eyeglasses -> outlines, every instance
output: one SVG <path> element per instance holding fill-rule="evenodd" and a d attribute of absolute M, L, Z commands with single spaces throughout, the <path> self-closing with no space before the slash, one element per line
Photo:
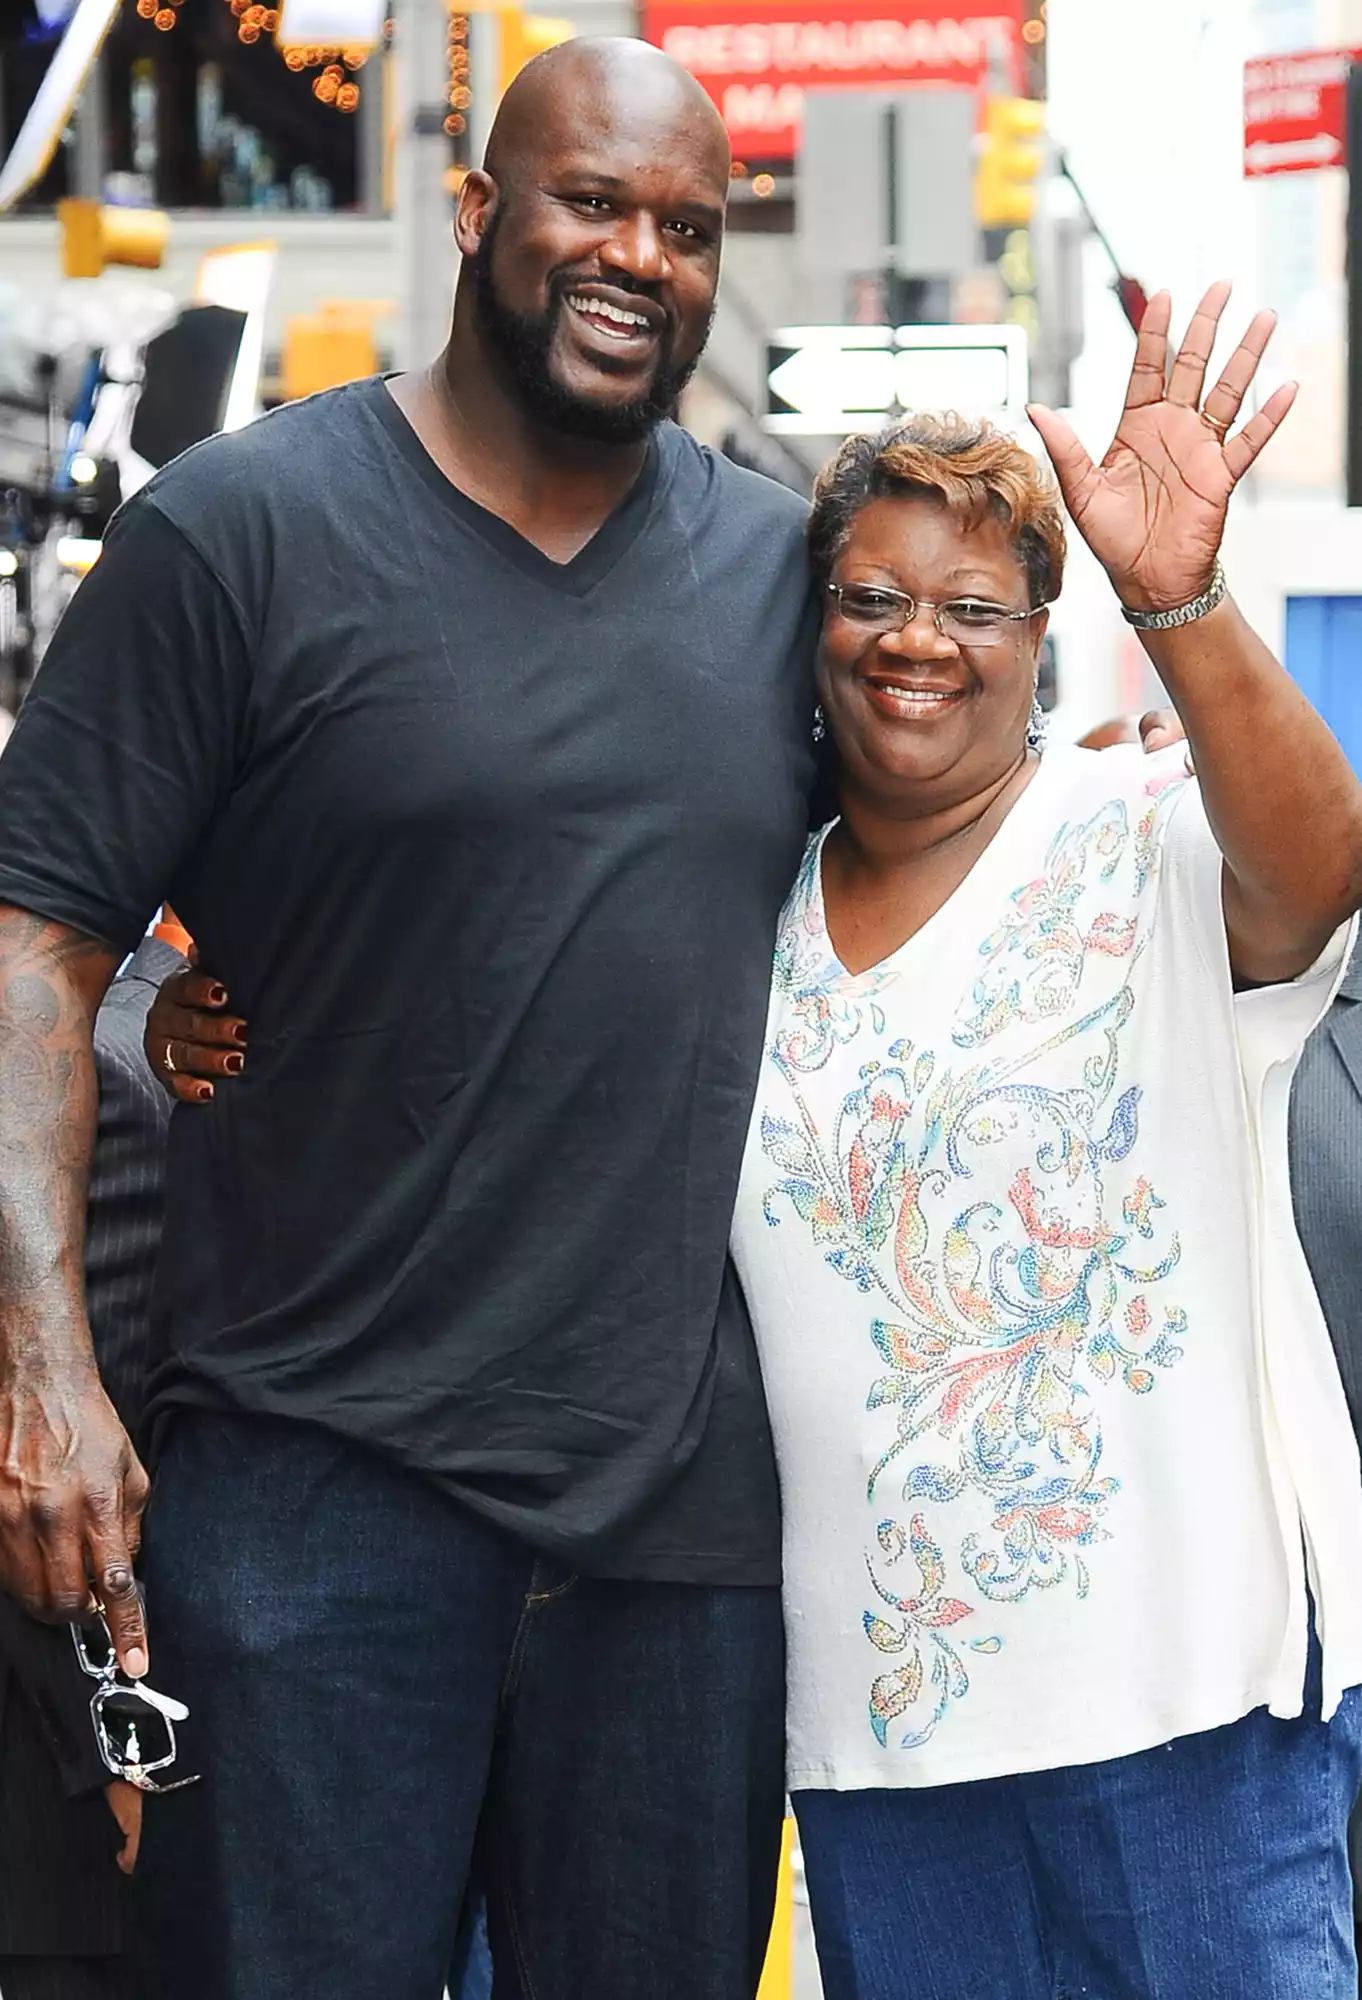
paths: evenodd
<path fill-rule="evenodd" d="M 86 1624 L 70 1626 L 80 1669 L 98 1683 L 91 1701 L 91 1716 L 101 1757 L 112 1775 L 147 1793 L 166 1793 L 198 1783 L 198 1774 L 164 1782 L 153 1775 L 174 1765 L 179 1753 L 173 1724 L 188 1719 L 188 1707 L 140 1682 L 131 1682 L 121 1675 L 110 1630 L 102 1612 Z"/>
<path fill-rule="evenodd" d="M 940 603 L 913 598 L 910 594 L 880 585 L 839 585 L 830 581 L 825 587 L 845 622 L 868 632 L 896 633 L 912 623 L 921 609 L 931 609 L 937 631 L 957 645 L 972 648 L 995 646 L 1011 636 L 1013 627 L 1026 623 L 1047 605 L 1019 611 L 987 601 L 967 597 Z"/>

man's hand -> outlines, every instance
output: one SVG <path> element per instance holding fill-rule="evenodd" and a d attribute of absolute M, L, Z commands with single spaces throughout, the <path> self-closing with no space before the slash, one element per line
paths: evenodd
<path fill-rule="evenodd" d="M 148 1479 L 92 1367 L 37 1368 L 9 1386 L 0 1406 L 0 1583 L 33 1617 L 50 1622 L 77 1622 L 89 1612 L 92 1595 L 102 1607 L 124 1672 L 137 1679 L 148 1671 L 147 1636 L 133 1568 L 148 1491 Z"/>
<path fill-rule="evenodd" d="M 139 1852 L 144 1798 L 142 1792 L 125 1780 L 114 1780 L 105 1787 L 105 1796 L 111 1811 L 124 1837 L 124 1844 L 117 1857 L 119 1868 L 128 1876 L 134 1872 Z"/>
<path fill-rule="evenodd" d="M 1170 707 L 1147 712 L 1140 718 L 1138 727 L 1141 741 L 1146 754 L 1154 754 L 1177 743 L 1186 741 L 1186 732 L 1176 711 Z M 1193 769 L 1190 750 L 1188 756 L 1188 770 Z"/>
<path fill-rule="evenodd" d="M 240 1075 L 244 1067 L 248 1025 L 243 1019 L 228 1012 L 228 990 L 211 975 L 191 967 L 165 980 L 148 1014 L 144 1035 L 144 1053 L 157 1080 L 182 1103 L 202 1103 L 212 1101 L 215 1080 Z"/>

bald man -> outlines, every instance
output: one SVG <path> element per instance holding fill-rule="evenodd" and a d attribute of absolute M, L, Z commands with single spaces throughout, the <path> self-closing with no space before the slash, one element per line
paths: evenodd
<path fill-rule="evenodd" d="M 579 41 L 531 64 L 507 95 L 485 165 L 463 185 L 455 227 L 463 258 L 448 351 L 428 370 L 319 395 L 187 453 L 125 507 L 59 631 L 0 769 L 0 1581 L 41 1616 L 68 1618 L 96 1585 L 125 1661 L 190 1703 L 185 1762 L 204 1782 L 151 1804 L 140 1865 L 146 2000 L 440 2000 L 476 1842 L 501 2000 L 743 2000 L 755 1990 L 770 1917 L 782 1805 L 783 1675 L 776 1482 L 751 1333 L 725 1248 L 763 1028 L 773 931 L 806 831 L 813 624 L 796 498 L 702 449 L 670 419 L 713 314 L 729 163 L 723 127 L 698 85 L 656 50 L 628 41 Z M 113 968 L 167 895 L 200 942 L 205 1004 L 227 990 L 251 1023 L 250 1047 L 222 1046 L 216 1099 L 173 1120 L 158 1305 L 166 1347 L 142 1446 L 156 1482 L 143 1555 L 149 1632 L 131 1578 L 147 1478 L 95 1375 L 76 1275 L 91 1120 L 90 1021 Z"/>

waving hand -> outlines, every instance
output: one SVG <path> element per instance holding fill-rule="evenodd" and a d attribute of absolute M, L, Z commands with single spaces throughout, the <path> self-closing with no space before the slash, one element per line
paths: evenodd
<path fill-rule="evenodd" d="M 1220 282 L 1204 296 L 1170 372 L 1168 364 L 1171 297 L 1164 291 L 1151 298 L 1141 327 L 1126 402 L 1113 443 L 1099 466 L 1093 462 L 1065 418 L 1038 405 L 1030 409 L 1031 419 L 1043 439 L 1073 521 L 1109 574 L 1121 602 L 1134 609 L 1159 610 L 1185 605 L 1207 588 L 1213 573 L 1232 491 L 1278 428 L 1295 400 L 1297 384 L 1284 384 L 1240 430 L 1232 432 L 1277 320 L 1273 312 L 1259 312 L 1202 405 L 1207 368 L 1231 287 Z"/>

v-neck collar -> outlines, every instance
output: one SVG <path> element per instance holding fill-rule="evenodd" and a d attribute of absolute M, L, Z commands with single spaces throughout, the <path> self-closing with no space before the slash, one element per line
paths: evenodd
<path fill-rule="evenodd" d="M 669 479 L 675 454 L 664 450 L 658 427 L 647 438 L 644 464 L 635 482 L 587 543 L 566 563 L 556 562 L 494 512 L 472 499 L 441 470 L 388 388 L 389 377 L 375 377 L 367 386 L 372 408 L 402 454 L 435 497 L 462 523 L 527 577 L 570 595 L 585 596 L 609 574 L 638 538 Z"/>
<path fill-rule="evenodd" d="M 820 833 L 809 889 L 810 913 L 825 942 L 829 960 L 837 970 L 838 982 L 850 991 L 867 982 L 874 988 L 908 968 L 909 962 L 924 952 L 940 930 L 959 919 L 961 911 L 980 898 L 994 899 L 1012 886 L 1016 873 L 1015 838 L 1050 792 L 1055 772 L 1065 759 L 1065 747 L 1045 754 L 1030 781 L 1019 794 L 960 883 L 923 924 L 880 961 L 853 974 L 837 957 L 828 926 L 823 894 L 823 847 L 838 821 L 834 820 Z"/>

